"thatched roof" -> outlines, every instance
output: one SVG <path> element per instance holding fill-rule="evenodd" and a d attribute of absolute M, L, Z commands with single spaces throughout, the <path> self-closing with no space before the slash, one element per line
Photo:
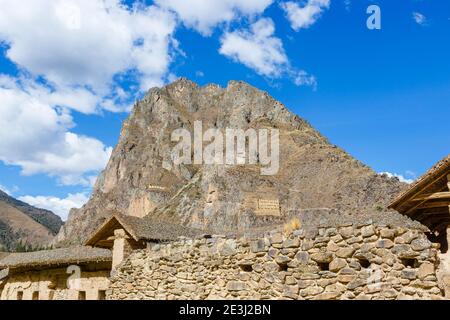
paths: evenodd
<path fill-rule="evenodd" d="M 85 245 L 96 246 L 101 240 L 105 240 L 114 235 L 114 230 L 119 229 L 124 229 L 136 242 L 145 241 L 168 241 L 175 240 L 181 236 L 193 238 L 202 234 L 201 230 L 198 230 L 167 222 L 159 221 L 148 217 L 142 218 L 117 214 L 115 214 L 103 224 L 97 230 L 85 243 Z"/>
<path fill-rule="evenodd" d="M 11 253 L 5 252 L 0 252 L 0 260 L 1 260 L 10 254 Z"/>
<path fill-rule="evenodd" d="M 50 250 L 21 253 L 12 253 L 0 261 L 0 269 L 8 268 L 12 269 L 21 268 L 30 268 L 63 266 L 73 264 L 82 264 L 96 262 L 112 262 L 112 254 L 110 250 L 104 249 L 79 246 L 81 247 L 74 247 Z"/>
<path fill-rule="evenodd" d="M 0 281 L 1 281 L 6 278 L 8 277 L 9 273 L 9 269 L 2 269 L 4 270 L 0 270 Z"/>
<path fill-rule="evenodd" d="M 388 207 L 391 208 L 414 219 L 419 221 L 428 226 L 432 231 L 437 229 L 446 227 L 450 222 L 449 208 L 450 202 L 449 182 L 448 177 L 450 174 L 450 155 L 448 155 L 434 166 L 404 192 L 397 197 Z"/>
<path fill-rule="evenodd" d="M 147 217 L 143 218 L 144 222 L 139 225 L 137 232 L 142 239 L 170 240 L 175 240 L 180 237 L 184 237 L 193 238 L 197 237 L 205 233 L 205 231 L 184 226 L 164 221 L 156 220 L 150 216 L 145 216 Z"/>

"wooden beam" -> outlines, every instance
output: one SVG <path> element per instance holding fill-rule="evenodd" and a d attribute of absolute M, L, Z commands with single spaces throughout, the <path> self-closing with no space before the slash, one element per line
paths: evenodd
<path fill-rule="evenodd" d="M 450 202 L 450 191 L 448 192 L 438 192 L 430 194 L 425 195 L 417 198 L 411 199 L 414 201 L 424 201 L 431 200 L 448 199 Z"/>
<path fill-rule="evenodd" d="M 417 208 L 425 203 L 426 203 L 427 199 L 424 199 L 416 201 L 416 204 L 413 204 L 412 207 L 402 214 L 410 215 L 410 213 L 417 209 Z M 410 201 L 408 202 L 415 201 L 415 198 L 417 195 L 417 199 L 419 199 L 420 191 L 418 194 L 417 192 L 416 196 L 412 197 L 407 201 Z M 446 190 L 445 186 L 442 188 L 443 189 L 436 192 L 447 192 L 444 190 Z M 423 199 L 423 196 L 422 197 Z"/>
<path fill-rule="evenodd" d="M 437 202 L 426 202 L 417 207 L 417 209 L 425 209 L 436 208 L 443 207 L 444 208 L 450 205 L 448 201 L 441 201 Z"/>
<path fill-rule="evenodd" d="M 100 247 L 112 248 L 114 243 L 115 242 L 108 240 L 101 240 L 99 241 L 94 245 Z"/>
<path fill-rule="evenodd" d="M 444 174 L 440 175 L 435 179 L 434 179 L 426 185 L 424 186 L 418 191 L 410 197 L 409 198 L 409 199 L 413 199 L 418 195 L 424 190 L 426 190 L 436 181 L 446 176 L 445 172 Z M 423 203 L 418 203 L 420 204 L 415 205 L 409 209 L 405 212 L 402 214 L 408 215 L 417 208 L 416 207 Z M 409 201 L 411 200 L 406 200 Z M 400 201 L 399 199 L 398 201 Z"/>

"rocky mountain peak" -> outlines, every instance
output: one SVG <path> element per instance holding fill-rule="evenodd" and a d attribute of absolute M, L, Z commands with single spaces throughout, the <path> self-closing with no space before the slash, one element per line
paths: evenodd
<path fill-rule="evenodd" d="M 283 105 L 268 94 L 242 81 L 230 81 L 225 89 L 215 84 L 199 86 L 186 78 L 182 78 L 162 88 L 152 88 L 141 101 L 137 102 L 129 117 L 124 123 L 119 141 L 112 154 L 108 165 L 98 179 L 91 200 L 81 209 L 72 211 L 68 221 L 58 236 L 58 241 L 62 244 L 80 242 L 111 214 L 117 212 L 141 217 L 149 215 L 161 220 L 204 229 L 216 233 L 256 232 L 279 226 L 293 217 L 298 217 L 307 224 L 314 226 L 334 216 L 376 217 L 399 222 L 403 218 L 386 210 L 385 206 L 405 185 L 396 180 L 378 175 L 369 168 L 332 144 L 304 120 L 292 113 Z M 230 128 L 246 130 L 275 129 L 279 131 L 279 170 L 273 175 L 261 175 L 261 163 L 237 165 L 174 164 L 173 151 L 176 144 L 170 137 L 176 129 L 195 130 L 195 123 L 202 123 L 202 132 L 215 127 L 222 132 Z"/>

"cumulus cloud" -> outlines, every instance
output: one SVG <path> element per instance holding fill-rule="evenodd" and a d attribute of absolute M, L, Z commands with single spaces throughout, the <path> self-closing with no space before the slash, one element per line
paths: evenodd
<path fill-rule="evenodd" d="M 323 11 L 329 8 L 330 4 L 330 0 L 309 0 L 302 5 L 296 2 L 290 1 L 279 4 L 284 11 L 290 23 L 292 28 L 297 31 L 303 28 L 308 28 L 314 24 L 320 17 Z"/>
<path fill-rule="evenodd" d="M 0 134 L 0 160 L 7 164 L 21 166 L 23 174 L 28 175 L 42 173 L 58 177 L 61 184 L 76 184 L 89 185 L 89 175 L 99 170 L 103 169 L 110 156 L 112 149 L 96 139 L 72 133 L 70 129 L 74 125 L 70 114 L 63 108 L 59 108 L 49 102 L 47 98 L 29 92 L 12 78 L 2 77 L 0 81 Z"/>
<path fill-rule="evenodd" d="M 97 113 L 101 110 L 115 111 L 128 111 L 136 93 L 145 91 L 150 87 L 162 85 L 170 74 L 168 70 L 172 57 L 172 34 L 176 27 L 175 15 L 154 5 L 146 6 L 141 3 L 128 7 L 119 0 L 33 0 L 25 6 L 14 0 L 0 0 L 0 42 L 6 47 L 5 56 L 18 67 L 18 75 L 13 77 L 0 74 L 0 154 L 0 160 L 6 164 L 20 166 L 24 175 L 44 173 L 57 178 L 60 184 L 92 185 L 92 176 L 105 167 L 112 149 L 95 138 L 75 134 L 69 130 L 75 126 L 70 112 L 75 111 L 87 114 Z M 126 93 L 121 87 L 122 77 L 136 84 Z"/>
<path fill-rule="evenodd" d="M 222 54 L 229 57 L 234 60 L 242 63 L 248 67 L 255 70 L 259 74 L 267 76 L 279 76 L 281 67 L 288 63 L 288 59 L 284 51 L 282 41 L 278 38 L 274 36 L 275 29 L 273 21 L 268 18 L 263 18 L 251 25 L 250 30 L 242 30 L 225 33 L 221 40 L 221 47 L 219 51 Z"/>
<path fill-rule="evenodd" d="M 65 198 L 61 198 L 49 196 L 23 196 L 18 199 L 29 204 L 36 207 L 49 210 L 58 215 L 66 222 L 70 209 L 75 208 L 81 208 L 89 199 L 87 194 L 83 193 L 77 193 L 75 194 L 70 194 Z"/>
<path fill-rule="evenodd" d="M 381 172 L 380 175 L 385 175 L 390 178 L 398 178 L 400 181 L 401 182 L 405 183 L 410 184 L 414 183 L 415 179 L 411 178 L 407 178 L 403 175 L 394 173 L 386 172 Z"/>
<path fill-rule="evenodd" d="M 194 29 L 204 35 L 210 35 L 214 27 L 222 23 L 226 23 L 243 16 L 251 16 L 261 14 L 266 8 L 272 4 L 273 0 L 193 0 L 189 1 L 183 0 L 156 0 L 155 2 L 163 8 L 166 8 L 176 13 L 186 26 Z"/>
<path fill-rule="evenodd" d="M 44 151 L 41 149 L 33 158 L 16 161 L 16 163 L 22 167 L 22 173 L 25 175 L 30 175 L 38 173 L 46 173 L 51 176 L 56 176 L 60 178 L 60 183 L 67 185 L 78 185 L 91 186 L 91 176 L 86 174 L 98 171 L 104 168 L 112 152 L 112 147 L 105 147 L 103 143 L 95 139 L 89 137 L 77 135 L 70 132 L 66 132 L 62 135 L 60 140 L 52 141 L 54 147 Z"/>
<path fill-rule="evenodd" d="M 295 85 L 315 85 L 315 78 L 309 75 L 304 71 L 297 71 L 290 66 L 289 60 L 284 50 L 282 42 L 280 39 L 274 36 L 275 28 L 273 21 L 269 18 L 261 18 L 250 26 L 250 30 L 238 30 L 230 32 L 226 32 L 221 39 L 221 45 L 219 52 L 225 56 L 254 70 L 261 75 L 272 78 L 278 78 L 285 75 L 293 79 Z"/>
<path fill-rule="evenodd" d="M 118 0 L 58 0 L 33 0 L 26 7 L 13 0 L 0 0 L 0 38 L 9 46 L 6 55 L 10 60 L 34 75 L 44 77 L 55 89 L 66 88 L 87 87 L 97 94 L 104 96 L 110 93 L 111 86 L 115 85 L 114 76 L 130 70 L 137 70 L 138 80 L 149 86 L 159 85 L 163 82 L 171 59 L 169 49 L 171 37 L 176 25 L 173 15 L 155 6 L 136 6 L 130 9 L 126 7 Z"/>
<path fill-rule="evenodd" d="M 426 25 L 427 21 L 427 18 L 422 14 L 418 12 L 413 12 L 413 14 L 412 15 L 415 22 L 420 25 Z"/>

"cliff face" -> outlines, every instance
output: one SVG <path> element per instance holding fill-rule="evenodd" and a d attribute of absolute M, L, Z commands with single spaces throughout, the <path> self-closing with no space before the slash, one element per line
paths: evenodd
<path fill-rule="evenodd" d="M 128 120 L 124 123 L 119 141 L 106 168 L 99 177 L 90 200 L 82 209 L 72 211 L 66 224 L 56 239 L 62 245 L 83 241 L 101 223 L 115 211 L 136 216 L 152 215 L 157 218 L 218 233 L 230 233 L 263 230 L 282 223 L 296 215 L 305 223 L 319 223 L 322 218 L 333 214 L 346 215 L 367 215 L 402 219 L 394 213 L 386 213 L 384 208 L 389 201 L 406 186 L 397 180 L 378 175 L 369 168 L 329 142 L 306 122 L 292 113 L 288 109 L 265 93 L 245 83 L 232 81 L 225 89 L 215 85 L 200 87 L 184 78 L 162 88 L 151 89 L 144 99 L 136 104 Z M 279 171 L 274 175 L 261 175 L 261 163 L 250 165 L 223 165 L 173 164 L 172 152 L 177 142 L 171 142 L 171 135 L 176 129 L 185 128 L 192 132 L 196 121 L 202 121 L 203 132 L 213 127 L 225 132 L 225 128 L 252 129 L 258 130 L 268 128 L 279 130 Z"/>
<path fill-rule="evenodd" d="M 15 250 L 19 244 L 37 247 L 48 245 L 60 229 L 63 223 L 60 217 L 47 210 L 36 208 L 9 196 L 0 190 L 0 251 L 5 250 Z"/>

